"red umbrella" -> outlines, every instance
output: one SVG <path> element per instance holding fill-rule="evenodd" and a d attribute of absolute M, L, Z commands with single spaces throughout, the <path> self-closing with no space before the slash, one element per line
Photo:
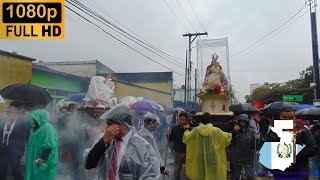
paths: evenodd
<path fill-rule="evenodd" d="M 309 123 L 301 119 L 296 119 L 296 123 L 303 125 L 308 125 Z"/>
<path fill-rule="evenodd" d="M 253 106 L 258 109 L 260 109 L 264 107 L 264 104 L 260 101 L 254 101 L 250 104 Z"/>

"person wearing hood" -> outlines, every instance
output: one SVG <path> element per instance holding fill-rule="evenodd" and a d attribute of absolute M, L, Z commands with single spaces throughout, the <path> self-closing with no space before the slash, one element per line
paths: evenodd
<path fill-rule="evenodd" d="M 48 112 L 45 110 L 36 110 L 30 114 L 30 121 L 33 131 L 29 138 L 27 149 L 27 153 L 25 175 L 25 180 L 54 180 L 56 175 L 58 158 L 58 136 L 56 130 L 48 121 Z"/>
<path fill-rule="evenodd" d="M 231 180 L 238 180 L 240 177 L 242 168 L 244 168 L 246 174 L 247 180 L 253 180 L 254 163 L 255 147 L 255 134 L 254 130 L 249 127 L 250 125 L 249 119 L 248 115 L 244 114 L 241 114 L 237 124 L 231 132 L 232 134 L 232 141 L 229 148 L 228 159 L 230 163 L 231 176 Z"/>
<path fill-rule="evenodd" d="M 109 180 L 132 179 L 142 180 L 143 179 L 158 179 L 160 176 L 160 165 L 159 160 L 152 146 L 147 141 L 137 134 L 132 122 L 132 116 L 129 107 L 123 104 L 119 104 L 103 114 L 100 118 L 106 120 L 107 126 L 104 133 L 101 135 L 99 140 L 94 144 L 93 148 L 85 150 L 84 155 L 85 168 L 88 169 L 96 168 L 96 167 L 100 168 L 98 178 L 96 179 L 103 180 L 107 179 Z"/>
<path fill-rule="evenodd" d="M 187 177 L 193 180 L 198 180 L 227 179 L 227 161 L 226 150 L 231 141 L 232 137 L 232 133 L 223 132 L 220 128 L 214 127 L 211 123 L 211 115 L 207 112 L 202 115 L 200 124 L 191 131 L 187 130 L 184 132 L 183 141 L 187 145 L 186 160 L 186 173 Z"/>
<path fill-rule="evenodd" d="M 155 151 L 160 163 L 160 172 L 165 175 L 167 175 L 169 174 L 169 170 L 165 168 L 165 164 L 161 157 L 157 144 L 153 135 L 152 132 L 156 132 L 155 131 L 158 127 L 160 125 L 160 121 L 159 117 L 154 114 L 147 112 L 145 116 L 144 117 L 144 125 L 138 132 L 139 135 L 147 141 L 152 146 Z"/>

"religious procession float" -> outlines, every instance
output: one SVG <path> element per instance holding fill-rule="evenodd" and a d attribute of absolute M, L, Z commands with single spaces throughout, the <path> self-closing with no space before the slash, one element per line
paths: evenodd
<path fill-rule="evenodd" d="M 116 96 L 115 98 L 116 82 L 116 78 L 111 75 L 109 75 L 109 76 L 105 78 L 101 76 L 96 76 L 92 77 L 90 83 L 87 94 L 86 95 L 84 99 L 85 104 L 82 106 L 78 108 L 79 112 L 84 113 L 97 120 L 98 120 L 101 115 L 116 105 L 118 104 Z"/>
<path fill-rule="evenodd" d="M 229 83 L 218 60 L 219 57 L 215 52 L 212 56 L 211 64 L 207 67 L 204 80 L 203 85 L 198 96 L 202 101 L 202 112 L 196 113 L 195 117 L 199 122 L 204 112 L 209 112 L 211 116 L 212 122 L 214 126 L 218 127 L 224 131 L 230 131 L 232 127 L 233 112 L 229 111 L 229 107 L 231 103 L 232 92 L 229 88 Z"/>

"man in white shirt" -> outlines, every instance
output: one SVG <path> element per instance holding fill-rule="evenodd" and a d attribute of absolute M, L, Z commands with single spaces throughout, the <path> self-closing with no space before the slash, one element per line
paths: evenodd
<path fill-rule="evenodd" d="M 160 164 L 156 154 L 151 145 L 136 133 L 136 131 L 132 125 L 132 118 L 129 107 L 121 104 L 119 104 L 101 116 L 100 118 L 107 121 L 107 126 L 105 132 L 102 137 L 92 148 L 85 151 L 85 166 L 87 170 L 98 166 L 101 168 L 98 179 L 101 180 L 118 180 L 122 178 L 135 179 L 158 179 L 160 176 Z"/>

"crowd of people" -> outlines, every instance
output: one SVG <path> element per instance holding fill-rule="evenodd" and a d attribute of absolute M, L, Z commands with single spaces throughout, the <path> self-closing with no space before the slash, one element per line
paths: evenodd
<path fill-rule="evenodd" d="M 64 179 L 68 176 L 75 180 L 94 179 L 124 180 L 129 179 L 159 179 L 169 175 L 178 180 L 185 178 L 195 180 L 227 179 L 238 180 L 244 175 L 249 180 L 255 179 L 256 175 L 266 176 L 266 174 L 260 174 L 256 171 L 265 171 L 270 172 L 274 179 L 288 178 L 293 177 L 307 180 L 310 174 L 298 172 L 310 172 L 309 166 L 310 158 L 315 158 L 316 167 L 320 168 L 320 154 L 318 149 L 320 145 L 320 125 L 313 125 L 298 121 L 296 128 L 300 130 L 297 136 L 296 143 L 305 146 L 296 156 L 296 162 L 283 171 L 263 167 L 259 162 L 259 151 L 265 142 L 279 142 L 281 137 L 271 130 L 274 119 L 287 120 L 295 119 L 295 110 L 289 107 L 283 108 L 278 114 L 271 116 L 262 113 L 248 114 L 235 113 L 231 132 L 225 132 L 214 126 L 212 115 L 207 112 L 203 113 L 200 118 L 195 118 L 195 110 L 188 113 L 175 111 L 169 114 L 162 111 L 156 112 L 132 112 L 128 106 L 120 104 L 105 112 L 100 118 L 99 123 L 77 112 L 77 105 L 72 103 L 67 107 L 61 108 L 59 114 L 51 115 L 46 110 L 40 109 L 30 111 L 17 102 L 12 102 L 6 110 L 6 115 L 0 122 L 0 179 L 6 180 L 9 174 L 16 180 L 24 179 L 29 180 L 59 179 Z M 169 171 L 167 159 L 168 149 L 172 152 L 174 159 L 173 173 Z M 297 172 L 295 173 L 280 173 L 282 172 Z"/>

